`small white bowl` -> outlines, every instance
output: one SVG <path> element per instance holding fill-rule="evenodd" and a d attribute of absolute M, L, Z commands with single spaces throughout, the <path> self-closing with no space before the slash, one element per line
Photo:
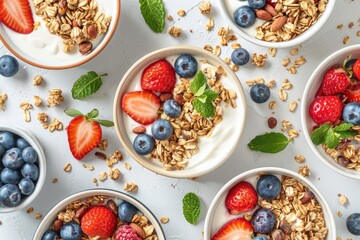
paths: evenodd
<path fill-rule="evenodd" d="M 360 179 L 360 172 L 344 167 L 339 164 L 333 159 L 323 150 L 321 145 L 318 146 L 314 145 L 311 139 L 311 134 L 313 127 L 317 125 L 311 118 L 309 114 L 309 107 L 314 99 L 317 92 L 322 82 L 324 76 L 327 70 L 331 67 L 335 65 L 342 65 L 343 61 L 350 55 L 354 58 L 360 58 L 360 44 L 356 45 L 353 45 L 339 50 L 329 56 L 324 60 L 320 63 L 313 73 L 308 81 L 303 94 L 303 103 L 301 107 L 301 116 L 302 128 L 303 128 L 305 137 L 311 148 L 318 158 L 322 160 L 325 164 L 335 171 L 343 175 L 351 178 Z"/>
<path fill-rule="evenodd" d="M 58 213 L 62 211 L 71 203 L 94 196 L 100 196 L 98 195 L 107 196 L 112 198 L 126 201 L 134 205 L 140 212 L 144 214 L 155 228 L 159 240 L 165 240 L 165 236 L 163 232 L 162 228 L 157 219 L 150 210 L 139 201 L 132 197 L 124 193 L 113 190 L 107 189 L 91 189 L 76 193 L 68 197 L 61 201 L 52 208 L 43 219 L 39 225 L 34 235 L 33 239 L 41 239 L 46 230 L 50 229 L 53 222 L 56 218 Z"/>
<path fill-rule="evenodd" d="M 315 34 L 316 32 L 320 30 L 330 16 L 335 4 L 336 0 L 329 0 L 327 4 L 326 8 L 322 15 L 315 24 L 306 31 L 300 35 L 295 38 L 288 41 L 278 42 L 268 42 L 255 38 L 256 32 L 256 27 L 262 24 L 261 21 L 263 20 L 256 19 L 254 25 L 249 28 L 242 28 L 237 25 L 234 20 L 233 16 L 236 9 L 231 10 L 232 7 L 235 8 L 236 6 L 247 5 L 247 1 L 244 2 L 231 0 L 221 0 L 219 2 L 220 10 L 223 16 L 228 22 L 232 28 L 237 33 L 243 38 L 250 42 L 260 46 L 271 48 L 285 48 L 294 46 L 299 44 L 305 41 Z M 230 5 L 235 5 L 231 7 Z"/>
<path fill-rule="evenodd" d="M 34 135 L 27 130 L 12 126 L 6 125 L 0 125 L 0 131 L 7 131 L 15 134 L 25 139 L 34 149 L 37 153 L 38 157 L 39 175 L 34 191 L 32 194 L 21 200 L 21 202 L 18 206 L 14 207 L 0 207 L 0 213 L 7 213 L 17 211 L 25 208 L 29 206 L 36 198 L 39 194 L 43 187 L 45 181 L 46 175 L 46 162 L 45 155 L 42 148 L 40 144 Z"/>
<path fill-rule="evenodd" d="M 177 46 L 158 50 L 147 55 L 139 60 L 129 69 L 120 82 L 115 96 L 113 112 L 115 127 L 118 136 L 122 144 L 128 153 L 139 163 L 143 166 L 154 172 L 165 176 L 177 178 L 186 178 L 197 177 L 207 173 L 215 169 L 227 160 L 236 148 L 244 127 L 246 108 L 245 99 L 243 89 L 237 77 L 225 62 L 213 54 L 203 49 L 187 46 Z M 230 80 L 232 84 L 237 89 L 233 89 L 238 93 L 237 100 L 237 108 L 231 109 L 232 111 L 236 111 L 238 116 L 230 122 L 228 131 L 234 138 L 231 143 L 221 143 L 215 146 L 214 154 L 204 159 L 197 159 L 193 162 L 197 155 L 193 155 L 189 161 L 189 165 L 183 170 L 166 171 L 157 160 L 150 160 L 145 156 L 138 155 L 134 150 L 128 132 L 132 129 L 127 129 L 124 123 L 126 118 L 130 118 L 127 114 L 123 112 L 121 107 L 122 97 L 126 92 L 136 90 L 128 86 L 140 85 L 140 80 L 134 80 L 143 70 L 147 66 L 155 61 L 169 57 L 178 56 L 184 53 L 192 54 L 196 58 L 205 59 L 211 64 L 215 66 L 221 66 Z M 216 126 L 212 138 L 215 134 L 216 128 L 223 127 L 223 122 Z"/>
<path fill-rule="evenodd" d="M 89 61 L 99 54 L 105 47 L 108 44 L 114 33 L 118 24 L 120 15 L 120 0 L 98 0 L 99 10 L 104 12 L 105 16 L 112 16 L 112 19 L 106 33 L 99 36 L 93 41 L 93 49 L 89 54 L 83 55 L 79 53 L 69 53 L 63 53 L 63 41 L 61 37 L 50 33 L 42 19 L 35 14 L 33 1 L 29 1 L 31 6 L 34 20 L 40 22 L 39 29 L 29 34 L 18 34 L 13 31 L 0 22 L 0 39 L 7 48 L 18 58 L 27 63 L 40 68 L 49 69 L 66 69 L 76 67 Z M 43 40 L 47 38 L 49 41 Z M 57 51 L 57 55 L 53 54 Z"/>
<path fill-rule="evenodd" d="M 261 168 L 256 168 L 240 174 L 232 179 L 223 186 L 216 195 L 213 200 L 210 206 L 205 219 L 204 239 L 211 239 L 211 238 L 221 226 L 225 224 L 229 220 L 223 219 L 219 221 L 219 217 L 214 217 L 218 214 L 218 216 L 223 216 L 222 211 L 226 211 L 225 204 L 225 198 L 229 190 L 240 181 L 248 180 L 250 178 L 255 178 L 259 176 L 259 174 L 271 174 L 291 177 L 299 181 L 307 187 L 311 191 L 314 193 L 316 199 L 322 207 L 324 214 L 325 223 L 328 229 L 328 234 L 326 240 L 332 240 L 336 239 L 336 231 L 335 222 L 333 217 L 332 212 L 327 203 L 325 199 L 322 195 L 310 181 L 298 174 L 289 170 L 281 168 L 271 167 L 265 167 Z M 219 222 L 222 220 L 224 222 Z"/>

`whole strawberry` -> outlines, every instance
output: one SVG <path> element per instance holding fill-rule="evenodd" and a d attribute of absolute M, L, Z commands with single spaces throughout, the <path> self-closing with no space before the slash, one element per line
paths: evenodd
<path fill-rule="evenodd" d="M 245 181 L 241 181 L 231 188 L 226 197 L 225 201 L 225 205 L 228 210 L 230 214 L 235 215 L 252 210 L 255 208 L 258 202 L 258 196 L 256 191 L 253 186 L 249 183 Z"/>
<path fill-rule="evenodd" d="M 164 59 L 163 59 L 153 63 L 146 67 L 142 74 L 141 82 L 141 86 L 143 90 L 147 90 L 161 92 L 170 92 L 174 89 L 176 82 L 175 70 L 174 69 L 168 61 Z"/>
<path fill-rule="evenodd" d="M 88 210 L 81 219 L 81 228 L 84 233 L 92 238 L 100 237 L 98 238 L 103 239 L 113 236 L 115 230 L 117 225 L 117 218 L 115 214 L 111 210 L 104 206 L 96 206 Z"/>
<path fill-rule="evenodd" d="M 116 231 L 114 235 L 114 240 L 141 240 L 140 236 L 139 238 L 135 230 L 129 225 L 121 225 Z"/>
<path fill-rule="evenodd" d="M 347 89 L 346 90 L 344 93 L 344 94 L 346 97 L 346 102 L 360 102 L 360 84 L 355 84 L 357 85 L 353 85 Z"/>
<path fill-rule="evenodd" d="M 337 96 L 322 96 L 317 98 L 310 104 L 309 111 L 310 115 L 314 122 L 319 123 L 317 124 L 322 124 L 326 122 L 334 123 L 338 120 L 339 120 L 342 114 L 343 104 L 339 97 Z"/>
<path fill-rule="evenodd" d="M 358 80 L 360 80 L 360 59 L 359 59 L 354 63 L 353 68 L 353 73 Z"/>
<path fill-rule="evenodd" d="M 326 96 L 330 95 L 334 95 L 342 93 L 346 90 L 350 83 L 350 79 L 344 69 L 340 67 L 341 68 L 331 67 L 326 73 L 323 80 L 317 95 L 323 96 L 322 95 Z"/>

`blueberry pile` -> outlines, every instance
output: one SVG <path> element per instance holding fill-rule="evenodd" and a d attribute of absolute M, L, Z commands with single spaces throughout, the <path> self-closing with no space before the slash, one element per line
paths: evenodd
<path fill-rule="evenodd" d="M 0 133 L 0 155 L 1 159 L 0 166 L 0 206 L 7 207 L 14 207 L 18 206 L 23 198 L 32 194 L 39 176 L 38 157 L 37 153 L 26 140 L 10 132 L 4 131 Z"/>

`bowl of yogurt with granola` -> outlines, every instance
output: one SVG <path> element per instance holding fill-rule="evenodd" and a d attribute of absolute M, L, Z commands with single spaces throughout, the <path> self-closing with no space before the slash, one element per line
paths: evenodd
<path fill-rule="evenodd" d="M 233 29 L 243 38 L 255 44 L 266 47 L 277 48 L 284 48 L 297 45 L 305 41 L 315 34 L 325 24 L 331 13 L 335 4 L 335 0 L 301 0 L 297 1 L 291 0 L 254 0 L 242 1 L 224 0 L 220 2 L 220 9 L 224 18 L 228 20 Z"/>
<path fill-rule="evenodd" d="M 210 206 L 205 221 L 204 239 L 215 240 L 226 239 L 257 240 L 280 239 L 315 239 L 328 240 L 336 238 L 336 231 L 335 224 L 332 213 L 326 201 L 319 191 L 306 179 L 298 174 L 282 168 L 266 167 L 264 168 L 252 169 L 237 176 L 224 185 L 217 194 Z"/>
<path fill-rule="evenodd" d="M 37 0 L 17 0 L 15 1 L 2 1 L 0 4 L 1 19 L 0 28 L 0 39 L 7 48 L 16 56 L 20 59 L 34 66 L 49 69 L 64 69 L 78 66 L 92 59 L 102 51 L 111 39 L 117 26 L 120 14 L 120 1 L 90 0 L 61 0 L 57 1 Z"/>
<path fill-rule="evenodd" d="M 228 159 L 236 148 L 243 130 L 246 112 L 244 95 L 242 87 L 234 72 L 218 57 L 202 49 L 188 46 L 178 46 L 158 50 L 147 55 L 136 62 L 128 71 L 120 82 L 115 96 L 113 113 L 115 126 L 119 139 L 130 155 L 143 166 L 159 174 L 176 178 L 186 178 L 197 177 L 215 169 Z"/>
<path fill-rule="evenodd" d="M 156 217 L 152 214 L 150 210 L 137 200 L 127 194 L 107 189 L 95 189 L 80 192 L 72 195 L 66 198 L 53 207 L 44 218 L 38 227 L 34 235 L 33 239 L 79 239 L 109 239 L 120 240 L 125 239 L 144 240 L 166 240 L 163 231 Z"/>

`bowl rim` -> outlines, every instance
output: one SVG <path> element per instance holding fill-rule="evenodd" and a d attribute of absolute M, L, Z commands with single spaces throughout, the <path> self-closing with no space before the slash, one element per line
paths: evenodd
<path fill-rule="evenodd" d="M 0 40 L 10 52 L 18 58 L 27 63 L 33 66 L 44 69 L 55 70 L 60 70 L 73 68 L 81 65 L 93 59 L 94 58 L 105 48 L 112 38 L 116 30 L 118 25 L 121 12 L 121 0 L 113 0 L 115 1 L 117 6 L 116 9 L 116 13 L 114 17 L 113 16 L 112 21 L 115 21 L 113 28 L 109 29 L 108 30 L 108 31 L 97 47 L 96 46 L 95 50 L 86 55 L 84 58 L 79 61 L 70 64 L 59 66 L 50 66 L 43 64 L 38 63 L 30 60 L 20 54 L 11 47 L 4 38 L 0 32 Z"/>
<path fill-rule="evenodd" d="M 314 192 L 318 199 L 320 198 L 322 208 L 324 212 L 328 213 L 329 217 L 329 221 L 330 225 L 327 225 L 328 230 L 332 233 L 335 238 L 336 236 L 336 227 L 334 217 L 330 208 L 326 200 L 319 190 L 307 179 L 299 174 L 290 170 L 284 168 L 274 167 L 262 167 L 258 168 L 254 168 L 244 172 L 236 176 L 230 180 L 223 186 L 221 188 L 217 193 L 213 199 L 210 205 L 206 215 L 204 226 L 204 239 L 210 239 L 211 230 L 210 221 L 212 220 L 214 211 L 216 208 L 220 199 L 223 195 L 229 188 L 231 186 L 250 175 L 253 175 L 261 173 L 268 173 L 270 174 L 275 172 L 279 172 L 284 175 L 292 177 L 298 180 L 303 183 Z"/>
<path fill-rule="evenodd" d="M 242 31 L 239 26 L 238 27 L 230 17 L 229 13 L 228 13 L 224 4 L 224 0 L 220 0 L 220 4 L 219 5 L 220 11 L 223 16 L 231 26 L 233 30 L 237 33 L 243 38 L 248 41 L 259 46 L 271 48 L 286 48 L 294 46 L 299 44 L 307 40 L 317 33 L 322 27 L 328 19 L 333 11 L 335 4 L 336 0 L 329 0 L 329 1 L 323 14 L 313 26 L 312 26 L 306 31 L 300 35 L 295 38 L 288 41 L 276 42 L 268 42 L 261 40 L 255 38 Z"/>
<path fill-rule="evenodd" d="M 12 133 L 25 139 L 30 145 L 30 146 L 34 148 L 37 153 L 38 157 L 39 175 L 35 188 L 32 194 L 26 197 L 25 200 L 20 200 L 22 201 L 18 206 L 14 207 L 0 207 L 0 213 L 8 213 L 16 211 L 23 209 L 28 206 L 37 198 L 41 191 L 44 185 L 46 177 L 46 169 L 47 171 L 46 162 L 46 158 L 42 147 L 38 140 L 31 132 L 26 129 L 9 125 L 0 125 L 0 131 L 7 131 Z"/>
<path fill-rule="evenodd" d="M 159 49 L 149 53 L 142 57 L 133 64 L 126 73 L 121 80 L 116 91 L 114 99 L 113 110 L 114 126 L 121 143 L 129 155 L 139 163 L 139 164 L 155 173 L 168 177 L 177 178 L 189 178 L 201 176 L 214 170 L 226 161 L 234 152 L 243 134 L 246 118 L 247 110 L 244 91 L 240 81 L 236 75 L 226 63 L 222 59 L 211 53 L 201 48 L 187 45 L 176 45 L 178 46 L 167 47 Z M 237 137 L 236 142 L 227 152 L 222 160 L 218 162 L 211 167 L 201 171 L 197 171 L 194 173 L 186 172 L 186 168 L 182 170 L 167 171 L 162 168 L 157 168 L 142 160 L 140 156 L 133 151 L 132 147 L 127 146 L 125 137 L 123 135 L 120 129 L 117 116 L 121 98 L 120 93 L 125 81 L 138 66 L 148 59 L 157 55 L 179 50 L 188 51 L 196 53 L 219 63 L 227 74 L 233 79 L 238 88 L 240 95 L 236 97 L 240 100 L 242 105 L 238 104 L 238 107 L 243 107 L 243 114 L 241 117 L 240 133 Z"/>
<path fill-rule="evenodd" d="M 308 116 L 307 104 L 304 100 L 309 98 L 308 94 L 313 84 L 318 80 L 317 76 L 323 72 L 319 71 L 326 66 L 331 60 L 346 52 L 352 52 L 360 49 L 360 44 L 355 44 L 350 46 L 342 48 L 336 51 L 328 56 L 319 64 L 310 77 L 307 83 L 303 93 L 302 99 L 303 99 L 303 103 L 301 107 L 301 122 L 305 137 L 306 140 L 311 149 L 319 159 L 323 162 L 329 167 L 336 172 L 344 176 L 355 179 L 360 179 L 360 174 L 354 174 L 345 171 L 341 168 L 336 166 L 322 156 L 322 155 L 312 142 L 309 132 L 306 130 L 308 129 L 307 120 L 306 116 Z"/>
<path fill-rule="evenodd" d="M 112 189 L 104 188 L 92 188 L 90 189 L 82 190 L 75 193 L 71 194 L 51 207 L 37 227 L 33 236 L 33 239 L 40 239 L 43 233 L 49 228 L 44 229 L 44 232 L 39 231 L 46 227 L 46 222 L 52 222 L 54 217 L 58 214 L 53 213 L 53 210 L 60 211 L 66 207 L 70 203 L 77 200 L 88 197 L 92 196 L 101 195 L 107 195 L 111 197 L 117 198 L 121 198 L 121 200 L 127 201 L 136 206 L 140 212 L 144 214 L 155 227 L 159 240 L 165 240 L 165 235 L 162 227 L 158 220 L 151 210 L 146 206 L 139 200 L 129 194 Z M 159 229 L 160 233 L 157 233 Z"/>

